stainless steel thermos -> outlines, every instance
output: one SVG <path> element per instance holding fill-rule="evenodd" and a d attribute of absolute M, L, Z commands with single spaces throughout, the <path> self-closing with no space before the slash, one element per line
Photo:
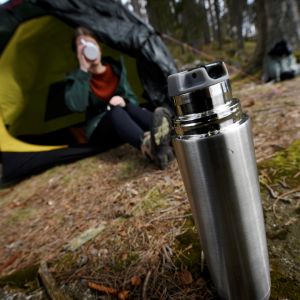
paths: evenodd
<path fill-rule="evenodd" d="M 228 73 L 224 62 L 217 62 L 168 76 L 168 83 L 169 96 L 173 98 L 176 116 L 174 122 L 175 135 L 173 139 L 173 144 L 180 170 L 198 231 L 210 274 L 219 294 L 222 299 L 241 300 L 264 300 L 269 298 L 270 292 L 270 277 L 269 264 L 263 215 L 252 135 L 248 116 L 242 112 L 240 101 L 232 96 Z"/>

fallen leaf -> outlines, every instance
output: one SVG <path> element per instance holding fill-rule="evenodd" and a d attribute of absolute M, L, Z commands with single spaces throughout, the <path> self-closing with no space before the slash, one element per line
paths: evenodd
<path fill-rule="evenodd" d="M 88 286 L 91 288 L 96 290 L 102 292 L 109 294 L 115 294 L 113 295 L 117 294 L 117 290 L 111 287 L 109 287 L 102 285 L 91 282 L 88 282 Z"/>
<path fill-rule="evenodd" d="M 125 230 L 123 230 L 119 232 L 120 236 L 125 237 L 127 236 L 127 234 Z"/>
<path fill-rule="evenodd" d="M 252 99 L 248 99 L 244 101 L 243 104 L 244 107 L 250 107 L 254 105 L 255 103 L 256 102 Z"/>
<path fill-rule="evenodd" d="M 81 247 L 84 244 L 92 239 L 93 239 L 103 231 L 106 227 L 104 224 L 100 224 L 99 226 L 95 228 L 91 228 L 85 231 L 78 236 L 71 240 L 69 244 L 66 246 L 67 250 L 74 251 Z"/>
<path fill-rule="evenodd" d="M 128 258 L 128 253 L 123 253 L 121 257 L 121 259 L 122 261 L 126 261 Z"/>
<path fill-rule="evenodd" d="M 193 278 L 191 273 L 187 270 L 182 270 L 184 271 L 178 272 L 178 276 L 181 283 L 185 285 L 188 285 L 192 283 L 193 282 Z"/>
<path fill-rule="evenodd" d="M 131 284 L 134 286 L 139 286 L 141 284 L 141 280 L 139 276 L 133 276 L 131 279 Z"/>
<path fill-rule="evenodd" d="M 118 299 L 120 300 L 124 300 L 128 299 L 129 295 L 129 291 L 125 290 L 121 291 L 118 293 Z"/>

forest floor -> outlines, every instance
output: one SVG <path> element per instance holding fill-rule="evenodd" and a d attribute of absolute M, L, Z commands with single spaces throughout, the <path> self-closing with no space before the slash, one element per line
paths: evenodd
<path fill-rule="evenodd" d="M 218 299 L 206 268 L 187 198 L 176 161 L 165 170 L 158 170 L 150 163 L 144 160 L 138 152 L 125 145 L 111 151 L 66 165 L 56 167 L 0 191 L 0 299 L 47 299 L 45 286 L 60 299 Z M 233 83 L 234 95 L 240 98 L 244 110 L 251 116 L 257 160 L 259 168 L 262 199 L 266 223 L 272 282 L 272 299 L 300 299 L 300 101 L 300 77 L 292 80 L 276 84 Z"/>

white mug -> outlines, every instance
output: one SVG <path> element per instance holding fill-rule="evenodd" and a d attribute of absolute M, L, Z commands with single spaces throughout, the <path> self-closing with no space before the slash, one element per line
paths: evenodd
<path fill-rule="evenodd" d="M 86 58 L 91 61 L 96 60 L 98 58 L 99 54 L 99 50 L 97 46 L 93 43 L 85 40 L 83 39 L 80 40 L 81 44 L 85 45 L 84 50 L 83 48 L 83 53 Z"/>

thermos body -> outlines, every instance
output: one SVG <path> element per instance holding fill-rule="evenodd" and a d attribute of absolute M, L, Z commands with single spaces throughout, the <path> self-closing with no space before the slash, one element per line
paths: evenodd
<path fill-rule="evenodd" d="M 252 141 L 249 125 L 249 120 L 245 120 L 240 126 L 234 126 L 222 134 L 206 138 L 179 139 L 175 138 L 173 143 L 180 170 L 192 209 L 193 214 L 200 236 L 202 246 L 213 281 L 221 297 L 228 299 L 268 299 L 270 286 L 269 277 L 269 269 L 262 210 L 259 198 L 259 188 L 257 178 L 257 173 Z"/>
<path fill-rule="evenodd" d="M 249 118 L 242 112 L 238 99 L 232 99 L 229 82 L 225 80 L 228 74 L 225 68 L 225 74 L 221 73 L 221 81 L 214 78 L 207 84 L 206 79 L 200 78 L 202 86 L 200 94 L 195 83 L 190 94 L 185 92 L 179 95 L 175 87 L 175 105 L 177 114 L 175 122 L 175 128 L 176 134 L 173 139 L 173 143 L 179 167 L 188 196 L 208 267 L 213 281 L 221 298 L 239 300 L 265 300 L 269 298 L 270 292 L 270 274 L 266 238 L 254 149 Z M 201 77 L 201 72 L 208 73 L 206 69 L 197 71 L 196 76 Z M 170 95 L 174 96 L 173 88 Z"/>

